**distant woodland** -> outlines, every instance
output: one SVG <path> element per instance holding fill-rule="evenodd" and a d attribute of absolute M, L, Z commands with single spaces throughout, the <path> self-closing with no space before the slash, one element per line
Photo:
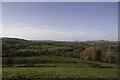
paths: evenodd
<path fill-rule="evenodd" d="M 1 38 L 2 42 L 2 56 L 5 57 L 23 56 L 34 56 L 49 55 L 60 56 L 76 58 L 84 59 L 89 60 L 99 61 L 109 63 L 117 63 L 118 61 L 118 42 L 116 41 L 108 41 L 104 40 L 92 41 L 86 41 L 82 42 L 78 41 L 64 42 L 66 41 L 58 41 L 44 40 L 36 41 L 38 40 L 32 41 L 33 40 L 28 40 L 13 38 Z"/>

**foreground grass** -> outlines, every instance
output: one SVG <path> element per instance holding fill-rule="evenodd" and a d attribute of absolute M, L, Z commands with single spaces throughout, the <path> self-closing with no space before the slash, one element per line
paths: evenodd
<path fill-rule="evenodd" d="M 45 67 L 39 68 L 21 68 L 7 67 L 8 68 L 3 68 L 3 78 L 117 78 L 118 76 L 117 72 L 119 71 L 116 69 L 109 69 L 93 68 L 70 68 L 66 67 L 68 68 L 59 67 L 55 68 L 56 67 L 49 67 L 43 68 Z"/>
<path fill-rule="evenodd" d="M 89 61 L 77 59 L 64 57 L 52 56 L 36 56 L 32 57 L 16 57 L 12 58 L 13 63 L 13 67 L 3 67 L 3 74 L 2 72 L 3 79 L 7 78 L 8 79 L 15 79 L 17 80 L 22 79 L 20 80 L 30 79 L 47 78 L 117 78 L 118 76 L 118 70 L 117 65 L 108 63 L 97 62 L 93 61 Z M 3 58 L 6 59 L 8 58 Z"/>

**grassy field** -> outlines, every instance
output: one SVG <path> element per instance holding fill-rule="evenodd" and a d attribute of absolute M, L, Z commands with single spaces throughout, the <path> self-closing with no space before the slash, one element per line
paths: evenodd
<path fill-rule="evenodd" d="M 3 78 L 116 78 L 117 76 L 117 69 L 108 69 L 92 68 L 72 68 L 66 67 L 68 68 L 64 67 L 48 67 L 44 68 L 46 67 L 38 68 L 32 68 L 34 67 L 28 68 L 20 68 L 6 67 L 8 68 L 3 68 Z"/>
<path fill-rule="evenodd" d="M 4 67 L 3 68 L 3 75 L 2 73 L 3 79 L 7 78 L 12 79 L 24 79 L 46 78 L 117 78 L 118 76 L 118 71 L 117 66 L 116 64 L 104 63 L 93 61 L 82 60 L 78 59 L 65 57 L 51 56 L 35 56 L 33 57 L 14 57 L 10 58 L 4 57 L 3 60 L 11 59 L 12 61 L 12 67 L 8 67 L 10 66 L 8 65 Z"/>

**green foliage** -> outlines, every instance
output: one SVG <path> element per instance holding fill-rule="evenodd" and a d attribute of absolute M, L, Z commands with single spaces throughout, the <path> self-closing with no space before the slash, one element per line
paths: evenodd
<path fill-rule="evenodd" d="M 95 60 L 99 61 L 108 62 L 116 63 L 119 61 L 116 58 L 118 55 L 115 54 L 118 53 L 118 49 L 117 44 L 116 42 L 104 41 L 97 41 L 89 42 L 91 41 L 83 42 L 65 42 L 49 41 L 29 41 L 21 39 L 11 38 L 3 38 L 2 54 L 3 58 L 5 56 L 32 56 L 49 55 L 62 56 L 66 57 L 81 58 L 91 60 Z"/>
<path fill-rule="evenodd" d="M 21 39 L 11 38 L 3 38 L 2 41 L 3 42 L 2 47 L 2 57 L 3 55 L 2 61 L 3 65 L 3 78 L 4 80 L 8 79 L 13 80 L 28 80 L 32 79 L 32 80 L 40 78 L 66 78 L 77 78 L 114 78 L 118 77 L 118 67 L 116 63 L 118 62 L 118 51 L 117 44 L 116 42 L 106 41 L 96 41 L 76 42 L 70 42 L 50 41 L 29 41 Z"/>

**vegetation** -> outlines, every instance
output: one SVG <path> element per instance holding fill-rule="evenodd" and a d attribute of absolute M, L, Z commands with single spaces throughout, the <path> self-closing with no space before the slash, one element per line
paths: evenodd
<path fill-rule="evenodd" d="M 51 41 L 28 41 L 23 39 L 9 38 L 2 38 L 2 51 L 3 61 L 2 59 L 3 67 L 3 79 L 5 79 L 7 78 L 16 80 L 21 79 L 28 79 L 35 78 L 33 79 L 42 78 L 117 78 L 118 76 L 118 71 L 117 73 L 118 68 L 117 63 L 118 65 L 118 46 L 117 42 L 111 41 L 106 41 L 102 40 L 98 41 L 89 41 L 81 42 L 75 41 L 71 42 Z"/>
<path fill-rule="evenodd" d="M 49 41 L 29 41 L 21 39 L 17 39 L 13 38 L 14 39 L 8 38 L 3 38 L 3 53 L 3 57 L 10 56 L 31 56 L 40 55 L 38 56 L 43 55 L 52 55 L 59 56 L 70 57 L 86 59 L 91 60 L 104 61 L 102 62 L 117 63 L 118 61 L 118 46 L 117 42 L 107 41 L 95 41 L 87 42 L 89 41 L 85 42 L 65 42 Z"/>
<path fill-rule="evenodd" d="M 13 66 L 9 65 L 4 65 L 3 70 L 3 79 L 9 78 L 12 79 L 23 79 L 27 78 L 28 79 L 45 78 L 117 78 L 118 76 L 117 71 L 118 73 L 118 66 L 115 64 L 107 63 L 103 63 L 95 61 L 81 60 L 73 58 L 60 57 L 52 56 L 35 56 L 33 57 L 13 57 L 11 58 L 12 62 L 11 61 L 12 65 Z M 5 60 L 8 59 L 7 57 Z"/>

